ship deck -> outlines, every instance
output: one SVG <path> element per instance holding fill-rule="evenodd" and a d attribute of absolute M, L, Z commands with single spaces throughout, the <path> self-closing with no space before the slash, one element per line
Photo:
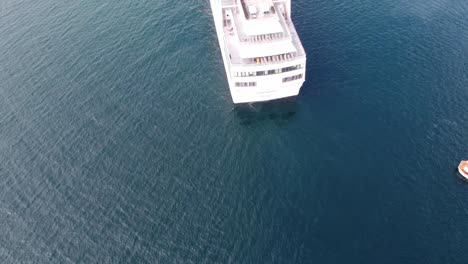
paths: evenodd
<path fill-rule="evenodd" d="M 244 0 L 239 4 L 235 4 L 237 1 L 230 1 L 231 5 L 224 6 L 223 14 L 224 18 L 223 28 L 224 32 L 226 46 L 227 46 L 230 58 L 232 64 L 249 66 L 254 65 L 277 64 L 303 58 L 305 58 L 305 53 L 295 28 L 293 22 L 285 18 L 284 11 L 281 1 L 273 3 L 271 0 Z M 250 17 L 246 7 L 258 4 L 272 3 L 268 10 L 268 14 L 263 14 L 254 18 Z"/>

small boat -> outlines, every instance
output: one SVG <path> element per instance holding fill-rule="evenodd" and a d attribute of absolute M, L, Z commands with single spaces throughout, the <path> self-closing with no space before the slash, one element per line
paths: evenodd
<path fill-rule="evenodd" d="M 464 178 L 468 180 L 468 160 L 463 160 L 458 167 L 458 170 L 459 172 Z"/>

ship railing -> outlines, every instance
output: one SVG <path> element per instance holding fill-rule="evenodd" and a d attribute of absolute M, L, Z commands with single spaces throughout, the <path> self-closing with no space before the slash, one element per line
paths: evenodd
<path fill-rule="evenodd" d="M 231 63 L 236 66 L 250 66 L 248 67 L 255 65 L 260 66 L 278 64 L 291 61 L 302 59 L 306 58 L 305 57 L 304 55 L 300 55 L 292 53 L 287 53 L 289 54 L 282 54 L 270 56 L 253 58 L 244 59 L 242 58 L 231 58 Z"/>
<path fill-rule="evenodd" d="M 291 38 L 294 45 L 295 45 L 296 49 L 299 54 L 304 54 L 305 56 L 305 51 L 303 47 L 302 43 L 293 23 L 289 21 L 286 22 L 286 23 L 289 29 Z"/>
<path fill-rule="evenodd" d="M 275 42 L 281 40 L 288 39 L 287 35 L 283 33 L 274 33 L 272 34 L 266 34 L 251 36 L 245 36 L 247 35 L 240 36 L 240 42 L 243 44 L 255 44 L 262 43 Z"/>
<path fill-rule="evenodd" d="M 291 32 L 290 31 L 283 13 L 280 9 L 279 6 L 284 4 L 279 4 L 274 4 L 274 8 L 279 18 L 279 21 L 282 27 L 285 31 L 284 34 L 288 36 L 290 36 Z"/>

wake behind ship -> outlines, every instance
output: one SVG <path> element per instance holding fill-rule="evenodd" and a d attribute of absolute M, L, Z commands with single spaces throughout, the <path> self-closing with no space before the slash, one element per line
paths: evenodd
<path fill-rule="evenodd" d="M 300 89 L 305 80 L 306 55 L 291 18 L 291 0 L 210 0 L 218 38 L 232 98 L 234 103 L 242 103 L 266 101 L 298 95 Z"/>

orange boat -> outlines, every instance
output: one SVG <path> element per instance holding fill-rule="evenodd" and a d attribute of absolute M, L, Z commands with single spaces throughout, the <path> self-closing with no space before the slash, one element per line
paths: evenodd
<path fill-rule="evenodd" d="M 468 180 L 468 160 L 463 160 L 458 167 L 458 170 L 461 175 Z"/>

